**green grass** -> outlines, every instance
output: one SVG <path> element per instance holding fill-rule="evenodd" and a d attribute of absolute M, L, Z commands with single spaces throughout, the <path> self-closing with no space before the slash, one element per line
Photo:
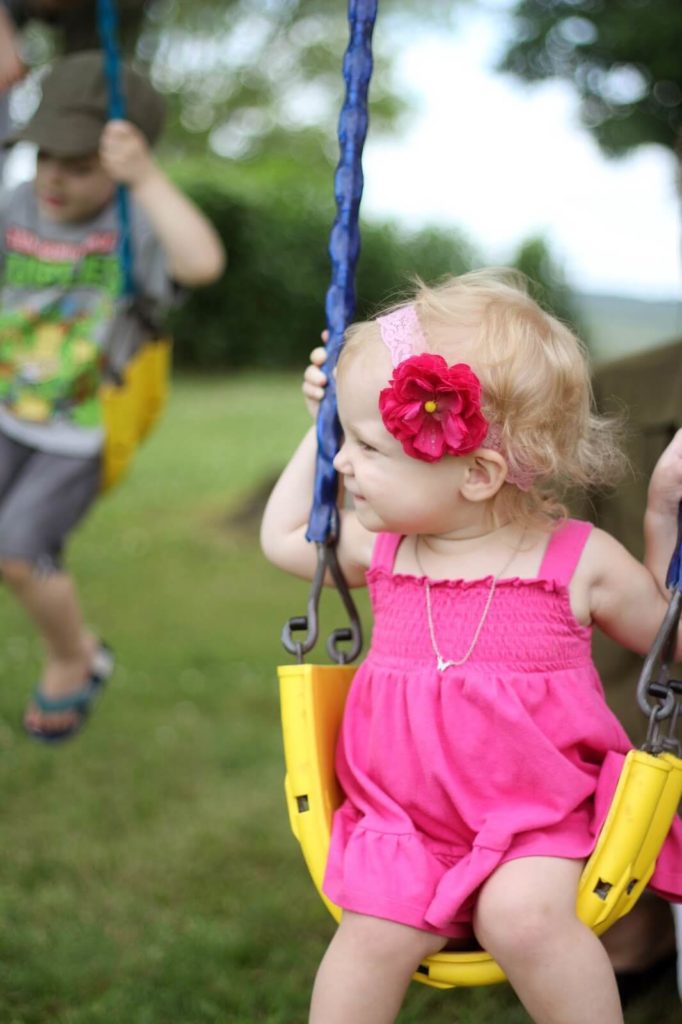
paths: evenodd
<path fill-rule="evenodd" d="M 81 738 L 60 748 L 46 748 L 25 739 L 19 724 L 24 703 L 39 668 L 38 650 L 30 628 L 4 592 L 0 597 L 0 773 L 2 853 L 0 860 L 0 1023 L 5 1024 L 212 1024 L 304 1021 L 314 971 L 332 932 L 332 921 L 314 894 L 288 826 L 282 792 L 282 759 L 274 665 L 283 658 L 278 637 L 283 620 L 304 608 L 308 588 L 267 566 L 257 548 L 257 518 L 235 527 L 233 518 L 250 496 L 279 470 L 306 423 L 295 378 L 253 376 L 177 382 L 166 418 L 141 452 L 129 480 L 103 500 L 73 542 L 70 558 L 91 621 L 116 648 L 120 666 Z M 444 993 L 413 985 L 401 1016 L 401 1024 L 521 1024 L 528 1019 L 507 987 Z M 669 979 L 628 1015 L 629 1024 L 674 1024 L 680 1010 Z"/>

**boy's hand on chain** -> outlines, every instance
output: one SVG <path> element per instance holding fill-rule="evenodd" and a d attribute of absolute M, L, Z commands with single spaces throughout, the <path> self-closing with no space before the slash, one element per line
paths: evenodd
<path fill-rule="evenodd" d="M 115 182 L 133 187 L 141 184 L 155 171 L 156 167 L 145 136 L 136 126 L 126 120 L 111 120 L 106 123 L 101 136 L 99 153 L 102 166 Z"/>

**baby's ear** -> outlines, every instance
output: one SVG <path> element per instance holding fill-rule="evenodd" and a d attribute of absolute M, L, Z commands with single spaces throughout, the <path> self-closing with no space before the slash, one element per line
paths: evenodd
<path fill-rule="evenodd" d="M 470 467 L 461 488 L 462 495 L 470 501 L 486 501 L 494 498 L 504 484 L 507 474 L 507 463 L 500 453 L 491 449 L 481 449 L 470 456 Z"/>

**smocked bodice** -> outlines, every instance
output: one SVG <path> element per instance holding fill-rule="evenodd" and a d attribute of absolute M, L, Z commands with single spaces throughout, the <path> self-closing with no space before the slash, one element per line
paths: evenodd
<path fill-rule="evenodd" d="M 552 672 L 591 665 L 591 630 L 577 622 L 571 610 L 567 585 L 554 579 L 524 579 L 516 577 L 498 580 L 486 618 L 472 653 L 463 666 L 456 669 L 459 673 L 502 666 L 513 672 Z M 430 639 L 424 578 L 394 573 L 387 567 L 372 567 L 367 576 L 374 617 L 374 624 L 368 662 L 396 667 L 409 662 L 413 670 L 431 665 L 435 669 L 436 659 Z M 438 645 L 445 659 L 459 660 L 466 653 L 480 623 L 493 581 L 489 577 L 479 580 L 452 580 L 430 581 L 433 626 Z"/>

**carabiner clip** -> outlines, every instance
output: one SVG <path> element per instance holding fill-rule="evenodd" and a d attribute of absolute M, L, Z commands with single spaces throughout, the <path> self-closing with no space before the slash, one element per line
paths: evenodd
<path fill-rule="evenodd" d="M 650 651 L 645 660 L 637 687 L 637 699 L 640 708 L 650 721 L 644 747 L 656 753 L 663 749 L 676 749 L 680 745 L 672 734 L 680 713 L 680 702 L 682 698 L 682 684 L 669 678 L 670 665 L 674 658 L 679 624 L 682 611 L 682 591 L 675 587 L 664 619 Z M 661 738 L 661 723 L 669 719 L 670 723 L 669 736 Z"/>

